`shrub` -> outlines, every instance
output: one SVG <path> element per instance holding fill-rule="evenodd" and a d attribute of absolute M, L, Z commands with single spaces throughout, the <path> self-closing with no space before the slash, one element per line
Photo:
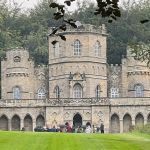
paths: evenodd
<path fill-rule="evenodd" d="M 134 131 L 138 131 L 138 132 L 150 134 L 150 123 L 149 123 L 145 125 L 139 125 L 134 127 Z"/>

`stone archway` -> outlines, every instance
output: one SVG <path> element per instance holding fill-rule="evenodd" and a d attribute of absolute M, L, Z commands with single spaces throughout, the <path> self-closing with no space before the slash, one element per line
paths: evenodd
<path fill-rule="evenodd" d="M 14 131 L 20 131 L 20 119 L 18 115 L 14 115 L 11 121 L 11 130 Z"/>
<path fill-rule="evenodd" d="M 7 131 L 8 129 L 8 118 L 4 115 L 3 114 L 0 118 L 0 130 L 2 130 Z"/>
<path fill-rule="evenodd" d="M 30 115 L 26 115 L 24 119 L 24 123 L 25 131 L 33 131 L 33 124 L 32 119 Z"/>
<path fill-rule="evenodd" d="M 43 127 L 45 126 L 45 120 L 43 116 L 41 115 L 39 115 L 36 119 L 36 126 Z"/>
<path fill-rule="evenodd" d="M 82 126 L 82 119 L 81 115 L 77 113 L 77 114 L 74 115 L 73 119 L 73 123 L 74 127 Z"/>
<path fill-rule="evenodd" d="M 91 124 L 92 123 L 88 122 L 87 121 L 86 126 L 90 126 L 91 128 Z"/>
<path fill-rule="evenodd" d="M 120 133 L 120 122 L 119 118 L 117 114 L 113 114 L 111 117 L 111 130 L 110 128 L 111 132 L 112 133 Z"/>
<path fill-rule="evenodd" d="M 144 119 L 143 115 L 139 113 L 139 115 L 138 113 L 136 117 L 135 118 L 135 125 L 138 126 L 144 125 Z"/>
<path fill-rule="evenodd" d="M 132 124 L 132 120 L 130 115 L 128 114 L 126 114 L 123 118 L 123 132 L 129 132 L 131 128 Z"/>
<path fill-rule="evenodd" d="M 149 114 L 147 119 L 147 123 L 150 124 L 150 114 Z"/>

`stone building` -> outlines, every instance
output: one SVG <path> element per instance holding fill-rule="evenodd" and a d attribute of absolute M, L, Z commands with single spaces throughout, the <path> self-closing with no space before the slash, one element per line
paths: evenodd
<path fill-rule="evenodd" d="M 0 112 L 0 130 L 20 130 L 23 126 L 28 131 L 32 131 L 37 126 L 45 126 L 49 127 L 62 125 L 68 122 L 72 125 L 77 126 L 89 124 L 99 127 L 102 122 L 105 128 L 105 132 L 119 133 L 120 132 L 128 132 L 132 125 L 140 125 L 147 124 L 150 120 L 150 70 L 145 63 L 134 59 L 130 52 L 130 48 L 127 48 L 127 57 L 122 59 L 122 64 L 118 65 L 111 65 L 107 64 L 107 58 L 106 54 L 107 46 L 107 32 L 104 25 L 97 27 L 87 24 L 75 29 L 69 28 L 65 31 L 60 31 L 60 34 L 65 35 L 66 41 L 61 40 L 59 37 L 53 36 L 49 36 L 49 62 L 48 66 L 41 66 L 35 67 L 34 62 L 30 57 L 28 51 L 23 49 L 11 49 L 6 52 L 6 58 L 3 58 L 1 62 L 1 89 Z M 53 46 L 52 41 L 57 41 Z"/>

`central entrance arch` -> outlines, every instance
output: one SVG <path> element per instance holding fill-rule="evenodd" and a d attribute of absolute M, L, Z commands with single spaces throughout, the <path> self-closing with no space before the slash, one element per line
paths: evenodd
<path fill-rule="evenodd" d="M 73 119 L 73 123 L 74 127 L 82 126 L 82 119 L 81 115 L 77 113 L 77 114 L 74 115 Z"/>

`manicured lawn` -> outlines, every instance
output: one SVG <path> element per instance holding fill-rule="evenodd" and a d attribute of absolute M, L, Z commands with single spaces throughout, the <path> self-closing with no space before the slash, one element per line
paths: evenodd
<path fill-rule="evenodd" d="M 24 132 L 25 133 L 19 132 L 0 132 L 0 150 L 150 150 L 150 135 L 138 134 L 103 134 L 105 135 L 99 134 L 77 134 L 57 133 L 34 133 L 28 132 L 30 133 Z"/>

